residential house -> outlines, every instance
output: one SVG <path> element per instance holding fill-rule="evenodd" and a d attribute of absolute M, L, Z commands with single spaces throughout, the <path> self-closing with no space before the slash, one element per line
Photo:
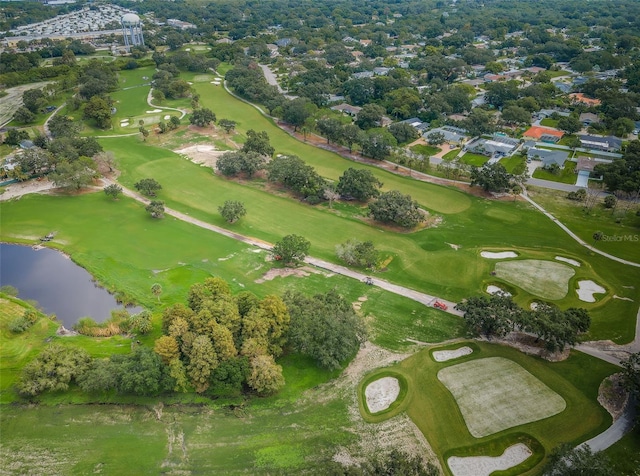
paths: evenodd
<path fill-rule="evenodd" d="M 374 75 L 373 71 L 365 71 L 361 72 L 353 73 L 352 76 L 355 79 L 361 79 L 368 78 L 372 78 Z"/>
<path fill-rule="evenodd" d="M 464 129 L 452 126 L 445 126 L 433 129 L 423 134 L 423 137 L 428 140 L 428 138 L 431 134 L 438 133 L 442 133 L 446 142 L 450 144 L 458 145 L 468 139 L 467 131 Z"/>
<path fill-rule="evenodd" d="M 580 122 L 586 127 L 590 126 L 592 124 L 601 122 L 599 116 L 593 113 L 582 113 L 579 117 Z"/>
<path fill-rule="evenodd" d="M 540 126 L 531 126 L 528 130 L 524 132 L 523 137 L 538 140 L 543 142 L 554 143 L 558 142 L 563 136 L 564 132 L 551 128 Z"/>
<path fill-rule="evenodd" d="M 484 155 L 495 158 L 504 157 L 512 154 L 519 145 L 520 141 L 506 136 L 493 135 L 491 139 L 478 138 L 465 145 L 464 149 L 470 152 Z"/>
<path fill-rule="evenodd" d="M 569 155 L 568 151 L 561 150 L 557 150 L 539 149 L 534 147 L 527 150 L 527 160 L 538 160 L 542 161 L 544 167 L 548 167 L 555 164 L 562 169 Z"/>
<path fill-rule="evenodd" d="M 429 123 L 422 122 L 419 118 L 410 118 L 399 122 L 404 123 L 405 123 L 410 125 L 420 132 L 423 132 L 429 128 Z"/>
<path fill-rule="evenodd" d="M 346 103 L 343 103 L 338 105 L 330 107 L 331 110 L 338 111 L 344 114 L 346 114 L 353 117 L 357 116 L 361 109 L 361 107 L 355 106 L 350 105 Z"/>
<path fill-rule="evenodd" d="M 622 139 L 612 136 L 578 135 L 582 147 L 587 149 L 600 150 L 610 152 L 614 152 L 620 150 L 622 143 Z"/>

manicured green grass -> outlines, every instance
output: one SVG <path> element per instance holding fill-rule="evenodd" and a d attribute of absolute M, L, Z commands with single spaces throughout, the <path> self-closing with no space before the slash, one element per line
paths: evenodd
<path fill-rule="evenodd" d="M 447 161 L 452 160 L 459 154 L 460 150 L 461 149 L 453 149 L 443 155 L 443 160 Z"/>
<path fill-rule="evenodd" d="M 548 118 L 545 118 L 541 120 L 540 123 L 542 126 L 556 128 L 558 123 L 558 120 L 556 120 Z"/>
<path fill-rule="evenodd" d="M 560 170 L 558 175 L 555 174 L 541 168 L 536 169 L 533 174 L 533 178 L 536 178 L 556 182 L 568 184 L 576 184 L 577 176 L 575 172 L 576 162 L 566 161 L 564 167 L 564 168 Z"/>
<path fill-rule="evenodd" d="M 490 158 L 484 155 L 467 152 L 460 158 L 461 162 L 474 166 L 479 167 L 483 166 Z"/>
<path fill-rule="evenodd" d="M 508 157 L 502 158 L 499 163 L 504 166 L 508 173 L 512 173 L 517 174 L 525 170 L 526 164 L 525 160 L 526 160 L 523 156 L 519 155 L 515 155 Z"/>
<path fill-rule="evenodd" d="M 402 374 L 408 382 L 407 413 L 426 436 L 435 452 L 440 456 L 443 468 L 447 457 L 455 455 L 465 456 L 478 453 L 475 449 L 500 440 L 500 450 L 495 449 L 498 455 L 507 447 L 521 439 L 525 433 L 539 442 L 543 449 L 532 448 L 541 460 L 554 447 L 564 442 L 579 443 L 605 429 L 611 423 L 611 417 L 596 401 L 597 390 L 601 381 L 608 375 L 616 371 L 616 367 L 580 353 L 573 353 L 566 362 L 552 363 L 525 355 L 512 348 L 478 342 L 464 342 L 475 350 L 472 354 L 455 360 L 440 363 L 434 362 L 426 349 L 393 366 L 373 372 L 365 378 L 370 381 L 389 371 Z M 555 416 L 524 424 L 481 438 L 474 438 L 469 432 L 459 408 L 451 394 L 437 378 L 438 372 L 461 364 L 494 357 L 505 359 L 519 366 L 566 402 L 566 408 Z M 443 348 L 458 348 L 462 343 L 457 343 Z M 494 407 L 488 404 L 486 411 L 490 413 Z M 363 418 L 370 419 L 367 415 L 363 413 Z"/>
<path fill-rule="evenodd" d="M 411 147 L 411 150 L 419 154 L 421 154 L 427 157 L 429 157 L 438 153 L 442 151 L 440 150 L 443 150 L 437 147 L 420 144 Z"/>
<path fill-rule="evenodd" d="M 574 276 L 575 272 L 570 266 L 556 262 L 540 260 L 514 260 L 510 261 L 502 261 L 495 264 L 495 272 L 497 277 L 503 279 L 514 286 L 524 289 L 532 294 L 540 297 L 544 299 L 555 300 L 560 300 L 566 296 L 569 288 L 569 280 Z"/>
<path fill-rule="evenodd" d="M 632 475 L 640 473 L 640 453 L 638 450 L 640 447 L 640 425 L 636 424 L 635 428 L 616 443 L 608 449 L 604 450 L 604 454 L 608 457 L 611 462 L 612 467 L 618 474 L 627 475 Z"/>

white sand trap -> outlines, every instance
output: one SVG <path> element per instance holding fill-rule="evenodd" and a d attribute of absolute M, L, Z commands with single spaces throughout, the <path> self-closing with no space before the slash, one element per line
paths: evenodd
<path fill-rule="evenodd" d="M 514 258 L 518 256 L 518 254 L 512 251 L 498 252 L 494 252 L 482 251 L 481 256 L 488 259 L 495 259 Z"/>
<path fill-rule="evenodd" d="M 449 350 L 435 351 L 431 354 L 436 362 L 443 362 L 451 360 L 470 354 L 474 351 L 470 347 L 464 346 L 454 350 Z"/>
<path fill-rule="evenodd" d="M 129 122 L 125 121 L 123 122 L 121 122 L 120 125 L 121 127 L 125 127 L 129 126 Z"/>
<path fill-rule="evenodd" d="M 171 116 L 169 115 L 165 115 L 164 118 L 164 120 L 170 120 Z"/>
<path fill-rule="evenodd" d="M 623 300 L 633 302 L 633 299 L 626 297 L 622 297 L 615 295 L 614 294 L 613 299 Z"/>
<path fill-rule="evenodd" d="M 583 280 L 578 282 L 578 287 L 577 292 L 579 299 L 585 302 L 595 302 L 596 300 L 593 294 L 598 294 L 605 293 L 606 289 L 594 282 L 590 280 Z"/>
<path fill-rule="evenodd" d="M 581 263 L 579 261 L 564 257 L 560 256 L 555 256 L 555 259 L 559 261 L 565 262 L 577 267 L 581 267 Z"/>
<path fill-rule="evenodd" d="M 494 285 L 490 285 L 488 286 L 487 287 L 486 292 L 492 295 L 499 294 L 509 297 L 510 296 L 512 296 L 512 294 L 506 291 L 505 291 L 499 287 Z"/>
<path fill-rule="evenodd" d="M 156 109 L 152 110 L 147 110 L 146 113 L 148 114 L 152 114 L 162 112 L 162 110 L 160 109 Z"/>
<path fill-rule="evenodd" d="M 497 457 L 484 456 L 472 457 L 450 457 L 447 461 L 449 467 L 454 476 L 488 476 L 495 471 L 505 470 L 514 467 L 523 462 L 532 455 L 531 451 L 525 444 L 519 443 L 505 449 L 502 455 Z"/>
<path fill-rule="evenodd" d="M 461 248 L 461 245 L 460 245 L 444 242 L 448 245 L 453 249 L 457 251 L 457 250 Z"/>
<path fill-rule="evenodd" d="M 369 384 L 365 390 L 366 403 L 368 408 L 371 413 L 376 413 L 387 409 L 398 397 L 400 390 L 400 386 L 398 380 L 392 377 L 384 377 Z"/>

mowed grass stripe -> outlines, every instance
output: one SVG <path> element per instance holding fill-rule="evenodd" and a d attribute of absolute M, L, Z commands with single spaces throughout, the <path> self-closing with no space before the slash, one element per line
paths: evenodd
<path fill-rule="evenodd" d="M 450 390 L 458 405 L 470 432 L 476 439 L 527 423 L 534 422 L 558 414 L 566 408 L 565 400 L 515 362 L 500 357 L 479 359 L 445 368 L 438 372 L 438 378 Z"/>

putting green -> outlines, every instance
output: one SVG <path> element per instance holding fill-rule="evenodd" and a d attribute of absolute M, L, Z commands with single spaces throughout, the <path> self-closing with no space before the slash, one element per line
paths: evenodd
<path fill-rule="evenodd" d="M 553 300 L 558 300 L 564 298 L 568 292 L 568 284 L 570 279 L 576 273 L 571 267 L 555 262 L 543 260 L 515 260 L 517 261 L 498 262 L 495 266 L 495 270 L 496 276 L 530 293 L 543 298 Z"/>
<path fill-rule="evenodd" d="M 526 370 L 511 360 L 500 357 L 492 357 L 472 361 L 444 368 L 438 372 L 437 377 L 453 395 L 460 410 L 471 435 L 477 438 L 481 438 L 515 426 L 533 422 L 555 415 L 563 411 L 566 406 L 565 400 Z"/>

